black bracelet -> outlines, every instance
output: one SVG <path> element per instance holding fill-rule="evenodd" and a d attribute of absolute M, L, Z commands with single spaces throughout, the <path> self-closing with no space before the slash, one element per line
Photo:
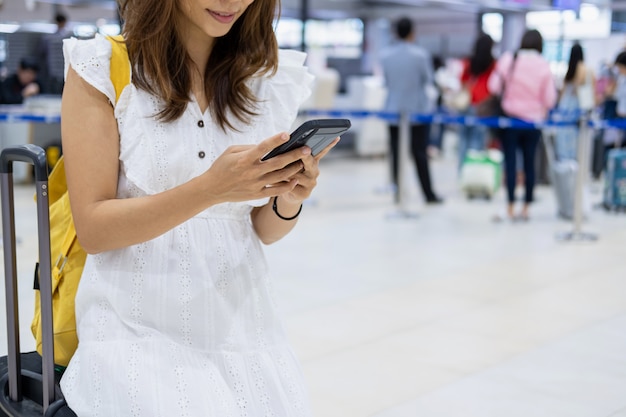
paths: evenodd
<path fill-rule="evenodd" d="M 300 207 L 295 215 L 290 217 L 285 217 L 281 215 L 278 211 L 277 206 L 277 196 L 275 196 L 273 200 L 273 203 L 272 208 L 275 213 L 279 218 L 283 220 L 290 221 L 296 219 L 300 214 L 302 210 L 303 205 L 301 203 Z"/>

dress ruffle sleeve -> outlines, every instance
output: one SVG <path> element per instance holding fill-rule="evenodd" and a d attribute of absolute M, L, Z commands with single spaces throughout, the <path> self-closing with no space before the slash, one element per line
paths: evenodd
<path fill-rule="evenodd" d="M 297 117 L 300 106 L 311 95 L 311 86 L 315 78 L 304 64 L 307 55 L 303 52 L 292 50 L 279 50 L 279 65 L 276 73 L 270 77 L 261 77 L 253 81 L 252 87 L 260 101 L 262 106 L 260 122 L 256 123 L 256 131 L 254 136 L 260 141 L 281 132 L 290 132 Z M 267 204 L 268 198 L 256 200 L 246 202 L 253 206 L 261 206 Z"/>
<path fill-rule="evenodd" d="M 304 63 L 306 57 L 305 53 L 293 50 L 279 50 L 279 66 L 276 74 L 268 79 L 264 93 L 259 96 L 269 104 L 268 115 L 274 134 L 283 131 L 290 131 L 297 116 L 299 109 L 302 104 L 311 94 L 311 86 L 315 77 L 308 70 Z"/>
<path fill-rule="evenodd" d="M 112 82 L 110 78 L 110 62 L 112 50 L 110 42 L 101 35 L 96 35 L 94 39 L 82 40 L 71 38 L 64 40 L 63 47 L 65 62 L 65 76 L 66 78 L 70 66 L 78 75 L 95 88 L 106 96 L 113 105 L 115 105 L 115 90 Z"/>

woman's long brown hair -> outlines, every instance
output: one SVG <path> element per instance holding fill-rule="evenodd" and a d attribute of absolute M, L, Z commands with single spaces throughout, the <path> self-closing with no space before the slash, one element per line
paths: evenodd
<path fill-rule="evenodd" d="M 137 87 L 157 96 L 165 102 L 165 106 L 157 115 L 160 120 L 170 122 L 180 118 L 190 101 L 191 83 L 191 60 L 180 38 L 180 32 L 176 26 L 180 12 L 179 0 L 118 0 L 121 16 L 124 21 L 123 32 L 133 70 L 133 82 Z M 204 75 L 205 90 L 212 116 L 223 130 L 235 128 L 228 118 L 230 114 L 242 122 L 247 122 L 255 113 L 257 99 L 245 82 L 255 74 L 274 74 L 278 64 L 278 48 L 273 26 L 275 13 L 280 5 L 280 0 L 256 0 L 251 4 L 226 35 L 216 39 Z"/>

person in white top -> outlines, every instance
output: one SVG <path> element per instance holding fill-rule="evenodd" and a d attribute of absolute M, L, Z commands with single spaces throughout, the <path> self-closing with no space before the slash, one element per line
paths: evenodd
<path fill-rule="evenodd" d="M 71 205 L 79 240 L 88 255 L 75 302 L 79 345 L 62 378 L 61 388 L 69 406 L 78 416 L 193 416 L 311 416 L 300 366 L 288 342 L 272 296 L 272 284 L 261 245 L 278 241 L 293 229 L 304 200 L 310 196 L 319 175 L 319 161 L 339 139 L 314 158 L 305 146 L 262 162 L 262 156 L 286 141 L 300 104 L 309 96 L 312 77 L 304 66 L 304 53 L 278 50 L 273 27 L 278 0 L 124 0 L 119 2 L 133 82 L 124 88 L 117 102 L 110 75 L 111 42 L 98 35 L 92 40 L 66 39 L 64 47 L 67 69 L 62 105 L 63 146 Z"/>
<path fill-rule="evenodd" d="M 591 68 L 585 64 L 583 49 L 579 43 L 574 43 L 571 48 L 567 71 L 563 79 L 563 85 L 558 94 L 557 109 L 558 113 L 564 118 L 569 119 L 573 118 L 577 119 L 581 112 L 588 111 L 596 107 L 595 87 L 596 83 L 596 79 Z M 564 160 L 569 159 L 574 161 L 577 157 L 577 140 L 579 132 L 577 126 L 563 126 L 557 130 L 555 138 L 555 154 L 557 160 Z"/>

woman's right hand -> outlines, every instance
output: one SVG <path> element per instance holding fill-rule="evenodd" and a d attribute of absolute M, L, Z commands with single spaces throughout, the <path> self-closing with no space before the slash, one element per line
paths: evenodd
<path fill-rule="evenodd" d="M 302 170 L 303 164 L 301 160 L 305 147 L 301 147 L 264 161 L 260 159 L 273 149 L 287 141 L 290 136 L 286 133 L 280 133 L 265 140 L 256 145 L 237 145 L 229 147 L 216 160 L 203 176 L 203 192 L 215 203 L 244 201 L 268 197 L 292 191 L 298 183 L 293 177 Z"/>

